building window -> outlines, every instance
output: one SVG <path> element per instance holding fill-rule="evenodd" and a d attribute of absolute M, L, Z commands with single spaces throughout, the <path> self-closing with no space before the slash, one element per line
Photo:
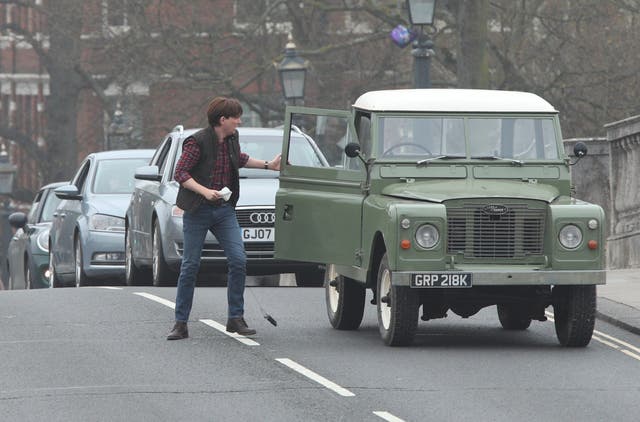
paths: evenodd
<path fill-rule="evenodd" d="M 129 27 L 129 18 L 128 13 L 130 0 L 102 0 L 102 14 L 103 32 L 108 35 L 112 35 L 128 31 Z"/>

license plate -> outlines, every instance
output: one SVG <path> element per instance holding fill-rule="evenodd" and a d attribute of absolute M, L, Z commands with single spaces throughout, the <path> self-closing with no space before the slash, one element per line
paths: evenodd
<path fill-rule="evenodd" d="M 271 227 L 261 227 L 259 228 L 242 228 L 242 235 L 243 241 L 248 242 L 265 242 L 274 241 L 275 235 L 274 237 L 275 229 Z"/>
<path fill-rule="evenodd" d="M 425 273 L 421 274 L 413 274 L 411 280 L 411 288 L 467 288 L 472 287 L 472 273 Z"/>

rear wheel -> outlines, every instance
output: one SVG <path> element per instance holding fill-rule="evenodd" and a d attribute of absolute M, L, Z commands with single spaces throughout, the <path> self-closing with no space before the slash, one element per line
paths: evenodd
<path fill-rule="evenodd" d="M 151 280 L 151 276 L 150 271 L 141 268 L 136 265 L 133 256 L 133 251 L 131 237 L 131 229 L 128 227 L 125 233 L 125 281 L 127 286 L 144 285 L 150 284 Z"/>
<path fill-rule="evenodd" d="M 83 264 L 83 260 L 82 247 L 81 242 L 79 237 L 76 237 L 74 245 L 75 267 L 75 283 L 76 287 L 83 287 L 89 285 L 89 280 L 84 271 Z"/>
<path fill-rule="evenodd" d="M 157 287 L 164 286 L 176 285 L 177 279 L 177 274 L 167 266 L 164 256 L 162 245 L 162 239 L 159 225 L 155 223 L 153 228 L 152 249 L 153 258 L 152 271 L 152 277 L 153 285 Z"/>
<path fill-rule="evenodd" d="M 570 347 L 584 347 L 589 344 L 592 336 L 595 324 L 596 302 L 596 288 L 593 284 L 584 286 L 555 286 L 552 291 L 554 312 L 555 329 L 559 343 L 563 346 Z"/>
<path fill-rule="evenodd" d="M 509 330 L 526 330 L 530 325 L 532 320 L 528 315 L 526 307 L 523 313 L 522 307 L 518 307 L 514 305 L 497 304 L 497 311 L 499 320 L 503 328 Z"/>
<path fill-rule="evenodd" d="M 365 288 L 354 280 L 337 274 L 334 265 L 327 265 L 325 275 L 325 285 L 326 307 L 328 316 L 331 324 L 334 328 L 342 330 L 354 330 L 358 328 L 363 318 L 365 299 Z"/>
<path fill-rule="evenodd" d="M 381 260 L 378 273 L 377 284 L 377 304 L 378 322 L 380 334 L 386 345 L 393 346 L 404 346 L 412 344 L 417 329 L 419 301 L 419 296 L 408 287 L 400 286 L 393 286 L 392 281 L 391 272 L 389 267 L 387 254 L 385 253 Z"/>
<path fill-rule="evenodd" d="M 317 265 L 313 267 L 298 271 L 295 272 L 296 284 L 300 287 L 322 287 L 324 283 L 325 277 L 325 271 Z"/>

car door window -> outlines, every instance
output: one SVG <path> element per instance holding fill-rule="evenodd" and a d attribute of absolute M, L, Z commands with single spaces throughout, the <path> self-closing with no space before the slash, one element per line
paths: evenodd
<path fill-rule="evenodd" d="M 91 160 L 86 160 L 81 166 L 76 175 L 73 179 L 72 184 L 76 186 L 79 192 L 82 194 L 84 187 L 91 164 Z"/>
<path fill-rule="evenodd" d="M 173 138 L 169 136 L 165 140 L 154 157 L 152 161 L 152 165 L 156 165 L 158 167 L 160 174 L 164 174 L 168 161 L 168 155 L 171 148 L 173 142 Z"/>
<path fill-rule="evenodd" d="M 331 167 L 345 169 L 358 169 L 358 160 L 347 157 L 344 151 L 345 146 L 352 141 L 348 116 L 341 116 L 310 114 L 294 114 L 291 119 L 292 127 L 290 134 L 287 162 L 292 165 L 310 167 Z M 311 148 L 305 147 L 306 143 L 310 144 Z M 303 142 L 306 137 L 307 142 Z"/>

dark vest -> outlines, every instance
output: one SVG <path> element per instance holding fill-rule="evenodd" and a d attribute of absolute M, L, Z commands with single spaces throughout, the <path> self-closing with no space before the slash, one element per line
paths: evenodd
<path fill-rule="evenodd" d="M 214 130 L 210 126 L 200 130 L 186 139 L 193 138 L 200 148 L 200 156 L 199 160 L 190 171 L 192 178 L 198 183 L 208 188 L 211 188 L 212 182 L 212 173 L 217 160 L 218 144 L 218 139 Z M 232 135 L 228 136 L 224 141 L 229 143 L 229 151 L 231 167 L 231 186 L 228 188 L 233 192 L 228 202 L 235 207 L 239 197 L 239 159 L 240 153 L 239 136 L 237 131 Z M 176 205 L 186 211 L 194 211 L 205 199 L 203 196 L 186 188 L 181 185 L 179 189 L 176 201 Z"/>

